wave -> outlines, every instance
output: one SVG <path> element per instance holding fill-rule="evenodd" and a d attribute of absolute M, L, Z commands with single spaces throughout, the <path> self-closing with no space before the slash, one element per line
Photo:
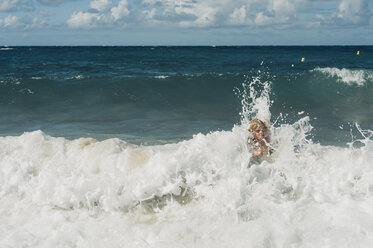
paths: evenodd
<path fill-rule="evenodd" d="M 373 131 L 363 130 L 357 124 L 355 128 L 360 136 L 345 147 L 323 146 L 312 141 L 310 134 L 313 128 L 307 116 L 289 124 L 282 123 L 278 117 L 271 125 L 271 144 L 274 152 L 271 158 L 252 165 L 250 149 L 246 143 L 248 137 L 247 122 L 252 118 L 271 119 L 270 101 L 271 84 L 256 78 L 243 86 L 241 123 L 228 131 L 217 131 L 206 134 L 196 134 L 191 139 L 171 144 L 145 146 L 132 144 L 116 138 L 100 141 L 88 137 L 72 140 L 51 137 L 41 131 L 31 132 L 18 136 L 0 138 L 0 193 L 1 229 L 6 227 L 7 232 L 0 232 L 0 246 L 18 247 L 28 243 L 46 247 L 62 245 L 70 247 L 84 247 L 94 244 L 101 247 L 108 242 L 112 245 L 134 247 L 144 246 L 159 247 L 183 246 L 192 247 L 197 244 L 206 247 L 274 246 L 295 247 L 323 246 L 327 242 L 330 247 L 341 247 L 341 241 L 349 246 L 370 246 L 371 239 L 364 234 L 373 231 L 370 220 L 372 215 L 373 173 Z"/>
<path fill-rule="evenodd" d="M 224 232 L 228 235 L 219 238 L 224 247 L 232 242 L 243 242 L 251 244 L 258 242 L 268 242 L 294 244 L 298 247 L 306 247 L 314 243 L 321 244 L 326 238 L 332 247 L 339 247 L 335 236 L 347 235 L 356 245 L 366 242 L 361 232 L 372 232 L 370 223 L 363 220 L 371 216 L 371 198 L 373 187 L 371 162 L 373 158 L 373 143 L 371 139 L 362 139 L 360 148 L 323 147 L 305 138 L 310 128 L 308 119 L 304 118 L 293 124 L 272 127 L 273 141 L 276 145 L 275 160 L 249 165 L 250 156 L 245 143 L 246 135 L 246 126 L 236 126 L 230 131 L 218 131 L 206 135 L 198 134 L 191 139 L 174 144 L 151 146 L 137 146 L 118 139 L 111 139 L 99 142 L 91 138 L 82 138 L 70 141 L 63 138 L 53 138 L 39 131 L 24 134 L 17 137 L 5 137 L 0 139 L 1 155 L 0 185 L 1 212 L 8 211 L 3 207 L 16 203 L 12 210 L 17 212 L 17 216 L 10 217 L 3 223 L 16 222 L 26 222 L 24 226 L 12 226 L 8 233 L 33 233 L 22 241 L 16 241 L 3 234 L 2 246 L 7 239 L 14 246 L 23 242 L 63 242 L 70 237 L 62 234 L 58 239 L 50 234 L 46 241 L 41 241 L 41 234 L 35 226 L 53 222 L 58 215 L 58 225 L 47 225 L 42 228 L 45 233 L 61 232 L 67 226 L 82 228 L 84 233 L 94 233 L 98 230 L 113 242 L 129 242 L 129 248 L 137 245 L 130 237 L 138 232 L 144 234 L 138 236 L 161 248 L 160 240 L 148 240 L 146 235 L 150 228 L 155 228 L 161 237 L 174 237 L 163 241 L 167 244 L 178 241 L 187 246 L 191 244 L 189 239 L 181 239 L 179 235 L 195 238 L 203 238 L 206 244 L 214 243 L 215 235 L 202 237 L 214 224 L 214 232 Z M 230 238 L 236 232 L 251 229 L 257 230 L 262 235 L 237 236 Z M 185 224 L 196 231 L 192 233 L 181 226 Z M 112 233 L 114 229 L 122 235 L 122 239 Z M 298 235 L 305 238 L 294 240 Z M 122 224 L 112 219 L 117 217 Z M 90 242 L 87 236 L 84 242 Z M 335 221 L 324 221 L 330 218 Z"/>
<path fill-rule="evenodd" d="M 365 84 L 368 81 L 373 79 L 373 75 L 372 71 L 359 69 L 348 69 L 344 68 L 340 69 L 336 68 L 331 68 L 327 67 L 325 68 L 316 68 L 312 71 L 320 72 L 330 77 L 335 77 L 340 82 L 346 83 L 346 84 L 350 85 L 355 84 L 361 86 Z"/>
<path fill-rule="evenodd" d="M 158 76 L 154 76 L 154 78 L 159 79 L 165 79 L 169 77 L 170 76 L 162 75 L 156 75 Z"/>
<path fill-rule="evenodd" d="M 351 139 L 348 130 L 331 130 L 331 127 L 346 126 L 356 122 L 371 130 L 371 110 L 365 106 L 373 105 L 373 83 L 367 80 L 363 87 L 339 82 L 337 77 L 331 77 L 318 71 L 306 71 L 299 73 L 275 74 L 271 73 L 251 73 L 237 75 L 227 74 L 222 75 L 206 73 L 200 76 L 175 75 L 160 79 L 150 78 L 94 78 L 86 76 L 63 80 L 50 80 L 38 75 L 42 79 L 8 77 L 0 80 L 0 101 L 9 120 L 14 121 L 15 125 L 9 125 L 4 118 L 2 125 L 7 132 L 2 135 L 19 134 L 25 131 L 40 129 L 51 135 L 75 138 L 85 135 L 99 139 L 111 137 L 118 137 L 134 143 L 149 140 L 180 140 L 199 132 L 206 133 L 212 130 L 227 130 L 240 121 L 239 113 L 242 106 L 247 106 L 249 111 L 253 107 L 249 104 L 263 98 L 262 104 L 257 103 L 260 118 L 268 120 L 282 113 L 287 116 L 289 123 L 296 122 L 301 112 L 312 116 L 312 125 L 318 126 L 314 132 L 316 140 L 326 144 L 344 144 Z M 240 84 L 246 79 L 257 78 L 259 74 L 259 80 L 272 82 L 268 96 L 264 98 L 257 96 L 240 103 L 240 96 L 248 96 L 254 92 L 262 92 L 265 88 L 258 83 L 244 90 L 245 85 Z M 120 135 L 124 133 L 136 137 L 136 140 Z M 26 107 L 33 108 L 33 112 L 23 112 Z M 265 101 L 270 95 L 273 100 L 271 104 Z M 72 130 L 79 130 L 71 137 Z M 140 123 L 138 116 L 145 120 Z M 270 106 L 270 111 L 266 106 Z"/>
<path fill-rule="evenodd" d="M 76 75 L 71 77 L 65 78 L 63 79 L 69 80 L 74 79 L 79 80 L 87 78 L 87 76 L 81 75 Z"/>

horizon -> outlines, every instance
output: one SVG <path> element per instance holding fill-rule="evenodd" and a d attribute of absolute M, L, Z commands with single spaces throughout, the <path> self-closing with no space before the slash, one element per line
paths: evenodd
<path fill-rule="evenodd" d="M 27 47 L 167 47 L 165 48 L 172 47 L 209 47 L 216 48 L 221 47 L 219 48 L 226 47 L 368 47 L 373 46 L 373 45 L 0 45 L 1 48 Z"/>

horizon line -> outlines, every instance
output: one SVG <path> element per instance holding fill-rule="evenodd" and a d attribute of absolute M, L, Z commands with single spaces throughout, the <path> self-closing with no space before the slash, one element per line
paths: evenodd
<path fill-rule="evenodd" d="M 4 48 L 19 47 L 329 47 L 333 46 L 335 47 L 339 46 L 340 47 L 346 47 L 367 46 L 373 46 L 373 44 L 371 45 L 0 45 L 0 47 Z"/>

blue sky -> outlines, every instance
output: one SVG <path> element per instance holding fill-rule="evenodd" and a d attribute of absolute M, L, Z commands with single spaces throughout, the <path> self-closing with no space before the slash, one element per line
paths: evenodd
<path fill-rule="evenodd" d="M 0 0 L 0 45 L 185 45 L 373 45 L 373 0 L 367 0 Z"/>

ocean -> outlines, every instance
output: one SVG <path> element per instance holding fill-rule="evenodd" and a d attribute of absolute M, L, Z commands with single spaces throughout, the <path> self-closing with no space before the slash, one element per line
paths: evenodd
<path fill-rule="evenodd" d="M 231 46 L 179 47 L 175 46 L 115 47 L 0 47 L 0 247 L 284 247 L 372 247 L 373 241 L 373 46 Z M 256 164 L 250 164 L 251 153 L 247 143 L 249 120 L 259 118 L 270 123 L 271 146 L 275 150 L 271 158 Z"/>

